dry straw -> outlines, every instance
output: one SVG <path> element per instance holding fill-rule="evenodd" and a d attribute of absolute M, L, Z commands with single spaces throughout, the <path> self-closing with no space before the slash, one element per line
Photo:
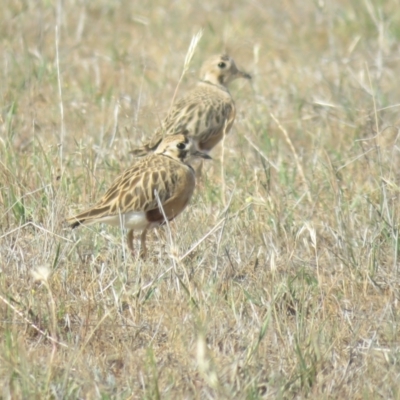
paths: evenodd
<path fill-rule="evenodd" d="M 203 34 L 203 30 L 201 29 L 193 36 L 187 52 L 185 57 L 183 69 L 177 85 L 172 99 L 170 107 L 170 112 L 173 105 L 180 85 L 186 72 L 188 71 L 190 63 L 192 59 L 196 48 Z"/>

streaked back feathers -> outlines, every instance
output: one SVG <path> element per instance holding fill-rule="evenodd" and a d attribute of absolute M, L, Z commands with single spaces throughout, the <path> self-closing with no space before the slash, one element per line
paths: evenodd
<path fill-rule="evenodd" d="M 232 58 L 226 55 L 213 56 L 204 63 L 201 72 L 201 79 L 195 89 L 175 103 L 167 116 L 156 131 L 153 137 L 139 148 L 134 149 L 131 153 L 139 157 L 155 150 L 163 138 L 175 134 L 182 134 L 195 140 L 200 150 L 209 151 L 222 139 L 223 135 L 228 133 L 232 126 L 236 115 L 235 104 L 227 88 L 228 84 L 238 78 L 250 79 L 250 75 L 239 70 Z"/>
<path fill-rule="evenodd" d="M 116 218 L 111 222 L 112 217 L 116 217 L 134 212 L 140 212 L 147 213 L 158 208 L 155 190 L 163 206 L 169 202 L 176 200 L 176 206 L 171 204 L 170 216 L 174 217 L 183 210 L 180 197 L 186 198 L 185 207 L 193 192 L 195 183 L 194 171 L 190 165 L 191 159 L 196 157 L 209 158 L 207 155 L 198 151 L 194 142 L 183 135 L 176 135 L 165 138 L 160 144 L 155 153 L 141 159 L 128 169 L 114 181 L 110 188 L 96 205 L 88 210 L 68 219 L 73 228 L 81 224 L 89 224 L 99 222 L 104 222 L 118 225 L 120 219 Z"/>

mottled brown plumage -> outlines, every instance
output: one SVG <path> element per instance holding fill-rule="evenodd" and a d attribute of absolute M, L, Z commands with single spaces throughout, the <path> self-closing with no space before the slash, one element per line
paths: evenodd
<path fill-rule="evenodd" d="M 180 133 L 195 140 L 199 149 L 206 152 L 210 151 L 230 130 L 235 119 L 236 111 L 234 102 L 227 88 L 230 82 L 238 78 L 250 79 L 250 76 L 237 68 L 233 59 L 227 55 L 213 57 L 204 63 L 201 72 L 201 79 L 195 89 L 173 105 L 172 109 L 156 131 L 153 138 L 142 146 L 132 151 L 135 156 L 143 156 L 155 150 L 160 143 L 163 137 Z"/>
<path fill-rule="evenodd" d="M 147 230 L 165 222 L 162 211 L 159 209 L 156 194 L 157 193 L 167 219 L 172 220 L 186 207 L 193 193 L 195 185 L 195 175 L 193 169 L 189 164 L 193 158 L 199 157 L 204 158 L 211 158 L 206 154 L 198 151 L 194 142 L 183 135 L 174 135 L 166 138 L 161 142 L 155 152 L 140 160 L 116 179 L 110 188 L 95 206 L 73 217 L 67 219 L 73 228 L 83 224 L 88 225 L 93 223 L 102 222 L 128 228 L 128 245 L 133 253 L 133 230 L 142 230 L 141 243 L 141 256 L 144 257 L 146 253 L 145 239 Z"/>

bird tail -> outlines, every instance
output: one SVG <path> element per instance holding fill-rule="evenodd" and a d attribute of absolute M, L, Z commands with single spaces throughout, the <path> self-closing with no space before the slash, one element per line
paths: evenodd
<path fill-rule="evenodd" d="M 107 216 L 108 206 L 104 207 L 98 207 L 96 206 L 79 214 L 75 216 L 67 218 L 66 221 L 70 226 L 73 229 L 81 225 L 89 225 L 93 223 L 100 222 L 102 217 Z"/>
<path fill-rule="evenodd" d="M 143 157 L 155 151 L 159 145 L 163 138 L 162 136 L 158 135 L 156 135 L 153 139 L 148 142 L 145 143 L 140 147 L 135 148 L 128 153 L 132 154 L 136 157 Z"/>
<path fill-rule="evenodd" d="M 82 222 L 80 221 L 76 221 L 72 223 L 71 224 L 69 220 L 66 221 L 70 224 L 70 228 L 74 229 L 75 228 L 82 224 Z"/>
<path fill-rule="evenodd" d="M 147 155 L 153 151 L 147 146 L 143 146 L 134 149 L 129 152 L 129 154 L 131 154 L 136 157 L 143 157 Z"/>

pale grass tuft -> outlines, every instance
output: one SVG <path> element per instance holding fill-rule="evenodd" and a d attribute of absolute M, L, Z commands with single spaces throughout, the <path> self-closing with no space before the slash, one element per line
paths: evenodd
<path fill-rule="evenodd" d="M 42 266 L 32 269 L 30 272 L 32 276 L 34 281 L 37 281 L 46 282 L 46 284 L 51 273 L 51 271 L 49 267 L 45 266 Z"/>
<path fill-rule="evenodd" d="M 203 34 L 203 29 L 200 29 L 192 38 L 188 49 L 185 57 L 183 69 L 181 74 L 173 96 L 172 99 L 170 106 L 170 111 L 173 105 L 180 85 L 184 76 L 188 70 L 190 65 L 191 60 L 194 54 L 196 48 Z"/>
<path fill-rule="evenodd" d="M 182 76 L 186 73 L 189 68 L 190 63 L 193 56 L 196 48 L 200 40 L 203 35 L 203 29 L 201 29 L 194 35 L 193 36 L 191 42 L 185 57 L 184 66 Z"/>
<path fill-rule="evenodd" d="M 212 365 L 208 351 L 206 342 L 203 334 L 200 333 L 197 338 L 196 349 L 196 353 L 197 365 L 203 377 L 212 388 L 216 388 L 218 384 L 218 378 L 215 372 L 212 367 Z"/>

